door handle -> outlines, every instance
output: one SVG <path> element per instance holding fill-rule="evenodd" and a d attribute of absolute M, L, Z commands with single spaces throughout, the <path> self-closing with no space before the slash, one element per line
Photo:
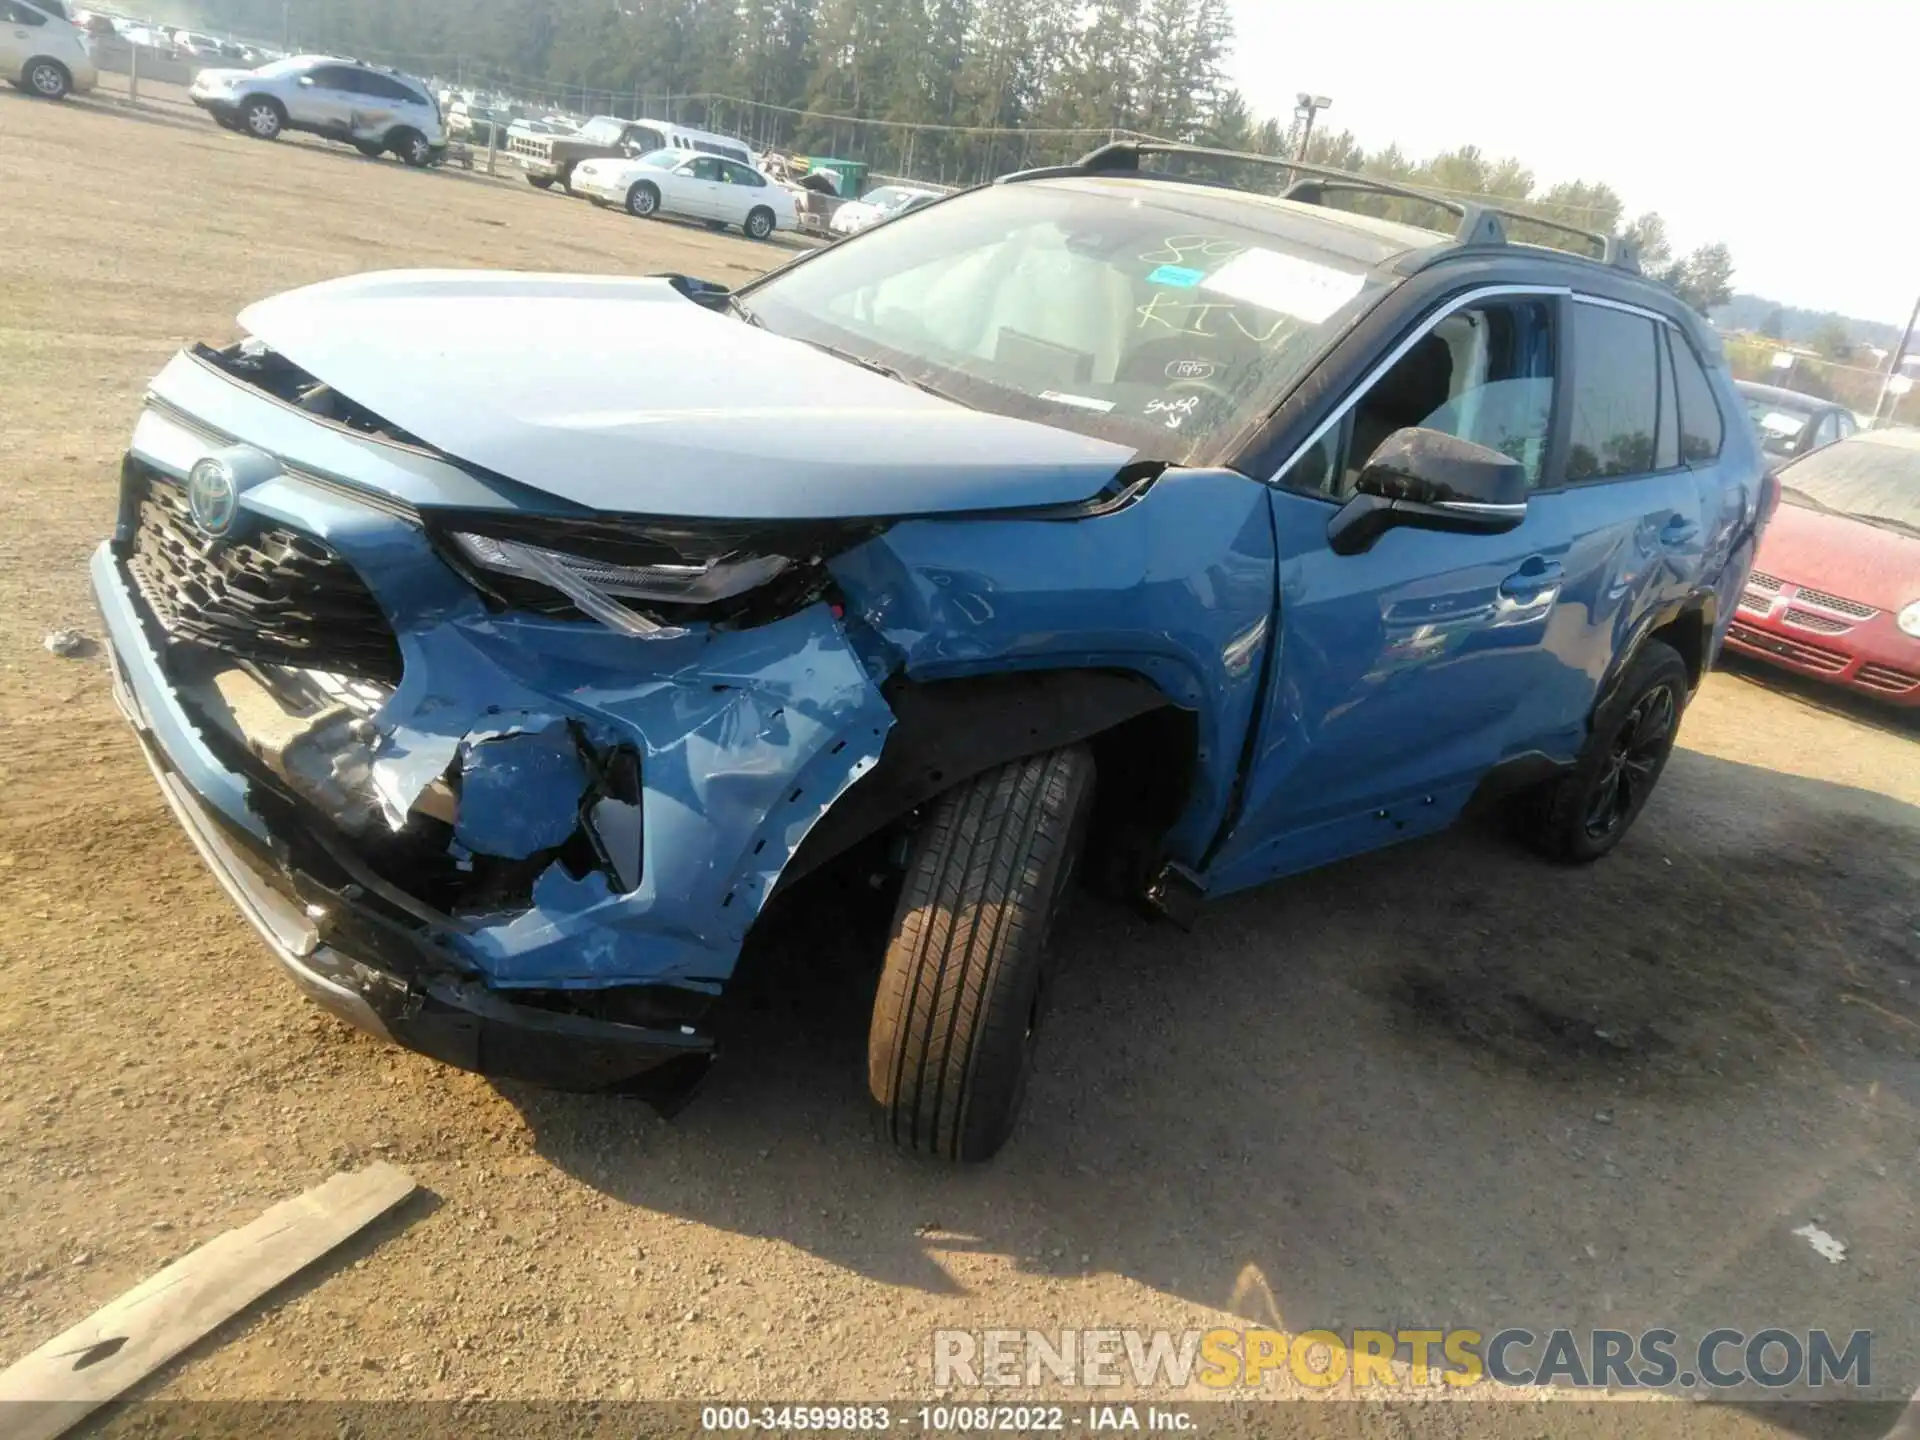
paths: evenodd
<path fill-rule="evenodd" d="M 1530 560 L 1500 583 L 1499 592 L 1505 599 L 1521 602 L 1530 601 L 1558 587 L 1563 574 L 1563 567 L 1557 562 Z"/>

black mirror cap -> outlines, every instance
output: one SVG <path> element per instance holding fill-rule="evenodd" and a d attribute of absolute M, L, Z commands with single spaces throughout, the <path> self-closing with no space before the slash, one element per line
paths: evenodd
<path fill-rule="evenodd" d="M 1529 493 L 1525 467 L 1502 452 L 1438 430 L 1410 427 L 1392 433 L 1368 460 L 1356 482 L 1356 492 L 1378 498 L 1427 504 L 1465 503 L 1524 506 Z"/>

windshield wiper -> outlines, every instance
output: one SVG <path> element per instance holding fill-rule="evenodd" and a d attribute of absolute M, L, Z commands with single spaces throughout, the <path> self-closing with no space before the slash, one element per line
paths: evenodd
<path fill-rule="evenodd" d="M 1873 526 L 1890 529 L 1900 533 L 1916 536 L 1920 536 L 1920 525 L 1892 517 L 1875 514 L 1855 513 L 1851 517 Z"/>
<path fill-rule="evenodd" d="M 908 375 L 901 371 L 882 362 L 865 357 L 821 341 L 808 339 L 804 342 L 823 352 L 843 361 L 939 398 L 950 398 L 939 389 L 928 382 Z"/>
<path fill-rule="evenodd" d="M 1835 514 L 1843 513 L 1809 493 L 1796 487 L 1782 483 L 1781 487 L 1783 496 L 1796 497 L 1808 508 L 1812 508 L 1824 513 Z"/>
<path fill-rule="evenodd" d="M 764 323 L 751 308 L 746 305 L 737 295 L 729 294 L 725 302 L 728 310 L 746 323 L 757 328 L 765 328 Z"/>

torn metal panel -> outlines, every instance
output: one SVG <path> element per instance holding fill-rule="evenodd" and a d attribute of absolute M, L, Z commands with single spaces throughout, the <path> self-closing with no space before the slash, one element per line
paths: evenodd
<path fill-rule="evenodd" d="M 615 675 L 576 689 L 567 697 L 597 743 L 617 738 L 635 747 L 640 787 L 639 884 L 625 894 L 600 870 L 578 877 L 558 862 L 536 881 L 529 911 L 481 928 L 460 941 L 492 983 L 502 986 L 629 983 L 636 979 L 710 985 L 729 975 L 740 945 L 791 855 L 821 814 L 877 760 L 894 718 L 827 605 L 817 604 L 785 619 L 748 631 L 691 635 L 686 640 L 654 642 L 611 637 L 630 651 L 659 645 L 662 669 L 652 680 L 624 683 Z"/>
<path fill-rule="evenodd" d="M 909 521 L 829 562 L 849 604 L 849 619 L 869 628 L 913 680 L 934 680 L 1028 668 L 1105 668 L 1143 675 L 1199 720 L 1195 778 L 1187 808 L 1165 839 L 1170 857 L 1195 864 L 1226 815 L 1248 728 L 1255 720 L 1274 607 L 1275 546 L 1265 487 L 1234 472 L 1170 469 L 1129 506 L 1073 522 L 985 517 L 969 522 Z"/>
<path fill-rule="evenodd" d="M 524 717 L 504 728 L 471 733 L 461 747 L 455 841 L 472 852 L 520 860 L 562 845 L 576 831 L 589 783 L 574 734 L 564 720 L 548 715 Z"/>

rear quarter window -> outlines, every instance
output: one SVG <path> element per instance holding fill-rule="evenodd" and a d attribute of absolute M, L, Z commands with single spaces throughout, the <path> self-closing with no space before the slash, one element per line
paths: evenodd
<path fill-rule="evenodd" d="M 1724 441 L 1724 421 L 1715 395 L 1703 367 L 1683 334 L 1676 332 L 1671 337 L 1681 425 L 1681 457 L 1689 463 L 1707 463 L 1719 457 Z"/>

